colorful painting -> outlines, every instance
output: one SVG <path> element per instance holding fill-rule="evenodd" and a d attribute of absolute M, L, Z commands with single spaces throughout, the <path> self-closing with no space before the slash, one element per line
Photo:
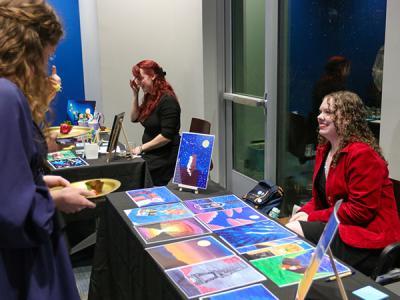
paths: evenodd
<path fill-rule="evenodd" d="M 287 254 L 300 252 L 306 250 L 315 248 L 303 240 L 298 238 L 294 238 L 292 239 L 286 239 L 276 241 L 278 242 L 284 242 L 281 244 L 275 245 L 264 248 L 259 249 L 250 251 L 243 254 L 243 256 L 249 260 L 260 259 L 260 258 L 285 255 Z"/>
<path fill-rule="evenodd" d="M 51 167 L 55 169 L 60 169 L 74 167 L 88 166 L 89 165 L 86 161 L 79 157 L 74 157 L 76 158 L 70 158 L 53 160 L 48 162 Z"/>
<path fill-rule="evenodd" d="M 66 159 L 76 158 L 77 157 L 74 152 L 73 152 L 69 150 L 62 150 L 64 151 L 60 151 L 49 153 L 48 152 L 47 159 L 50 162 L 55 160 Z"/>
<path fill-rule="evenodd" d="M 251 224 L 235 227 L 233 227 L 215 231 L 215 233 L 219 236 L 234 248 L 235 248 L 238 253 L 243 253 L 247 248 L 241 249 L 243 247 L 253 245 L 261 243 L 295 236 L 295 234 L 285 228 L 272 220 L 268 220 L 263 222 L 258 222 Z"/>
<path fill-rule="evenodd" d="M 304 241 L 295 235 L 294 236 L 287 238 L 269 241 L 264 242 L 242 247 L 241 248 L 242 253 L 259 250 L 264 248 L 273 247 L 285 244 L 294 243 L 298 243 L 298 241 Z"/>
<path fill-rule="evenodd" d="M 131 190 L 126 192 L 129 197 L 136 203 L 138 207 L 142 207 L 170 203 L 178 202 L 181 200 L 167 188 L 164 186 L 160 187 L 141 189 Z"/>
<path fill-rule="evenodd" d="M 199 238 L 172 243 L 154 247 L 146 249 L 149 253 L 163 269 L 169 269 L 198 263 L 222 257 L 234 255 L 234 253 L 218 241 L 213 236 L 205 236 Z"/>
<path fill-rule="evenodd" d="M 196 215 L 196 218 L 205 224 L 209 228 L 212 230 L 217 230 L 225 228 L 237 226 L 244 225 L 267 220 L 267 218 L 253 209 L 247 206 L 243 207 L 240 207 L 218 211 L 204 213 Z"/>
<path fill-rule="evenodd" d="M 69 99 L 67 102 L 67 119 L 74 125 L 78 125 L 78 120 L 81 119 L 85 119 L 87 120 L 92 119 L 94 114 L 96 105 L 96 101 L 80 101 Z"/>
<path fill-rule="evenodd" d="M 304 274 L 311 262 L 313 250 L 308 250 L 296 253 L 260 259 L 251 261 L 251 264 L 255 266 L 259 270 L 280 287 L 295 284 L 300 282 L 304 276 Z M 322 260 L 318 270 L 312 278 L 315 279 L 333 275 L 333 271 L 329 257 L 325 255 Z M 348 272 L 349 268 L 338 262 L 335 263 L 339 273 Z"/>
<path fill-rule="evenodd" d="M 173 179 L 173 183 L 199 188 L 205 189 L 207 188 L 208 178 L 214 141 L 215 136 L 211 135 L 185 132 L 182 135 Z"/>
<path fill-rule="evenodd" d="M 192 217 L 194 215 L 180 202 L 178 203 L 166 204 L 147 207 L 123 210 L 134 225 L 141 225 L 150 223 L 154 223 L 172 220 L 174 220 Z"/>
<path fill-rule="evenodd" d="M 211 232 L 207 228 L 194 218 L 190 218 L 186 219 L 183 219 L 150 224 L 140 226 L 136 226 L 135 228 L 146 244 L 156 243 L 157 242 L 168 241 L 186 237 L 196 236 L 205 234 Z"/>
<path fill-rule="evenodd" d="M 166 273 L 188 298 L 198 297 L 204 295 L 226 290 L 237 287 L 266 280 L 264 277 L 244 261 L 237 256 L 231 256 L 195 265 L 184 266 L 180 268 L 167 270 Z"/>
<path fill-rule="evenodd" d="M 184 202 L 187 207 L 194 213 L 196 214 L 214 211 L 229 209 L 233 208 L 247 206 L 244 202 L 234 195 L 224 195 L 220 196 L 208 198 L 192 200 L 188 200 Z"/>
<path fill-rule="evenodd" d="M 273 294 L 265 287 L 261 284 L 256 284 L 250 286 L 237 289 L 221 293 L 200 298 L 200 300 L 250 300 L 277 300 L 278 298 Z"/>

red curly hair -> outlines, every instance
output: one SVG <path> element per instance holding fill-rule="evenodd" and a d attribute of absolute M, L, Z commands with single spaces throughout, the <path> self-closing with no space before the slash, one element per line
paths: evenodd
<path fill-rule="evenodd" d="M 166 94 L 173 97 L 177 100 L 176 95 L 171 85 L 166 81 L 165 77 L 166 73 L 164 71 L 155 61 L 151 60 L 143 60 L 133 66 L 132 71 L 133 76 L 137 78 L 141 77 L 140 73 L 140 69 L 142 69 L 144 73 L 150 76 L 157 75 L 153 81 L 153 87 L 155 92 L 153 95 L 148 93 L 145 94 L 142 102 L 139 108 L 139 112 L 138 121 L 143 122 L 154 111 L 160 101 L 161 97 Z"/>

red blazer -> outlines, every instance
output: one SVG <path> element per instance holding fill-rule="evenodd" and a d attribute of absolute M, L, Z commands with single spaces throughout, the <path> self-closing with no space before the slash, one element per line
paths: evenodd
<path fill-rule="evenodd" d="M 334 204 L 340 199 L 344 200 L 338 211 L 338 217 L 340 221 L 339 232 L 341 240 L 352 247 L 361 248 L 376 249 L 383 248 L 394 241 L 400 241 L 400 222 L 395 201 L 392 183 L 388 176 L 387 164 L 367 143 L 355 142 L 350 144 L 341 150 L 336 166 L 331 166 L 326 182 L 326 198 L 329 208 L 323 208 L 315 188 L 315 178 L 326 154 L 329 149 L 329 145 L 318 147 L 313 178 L 312 199 L 300 209 L 308 214 L 308 221 L 316 221 L 327 222 L 333 210 Z"/>

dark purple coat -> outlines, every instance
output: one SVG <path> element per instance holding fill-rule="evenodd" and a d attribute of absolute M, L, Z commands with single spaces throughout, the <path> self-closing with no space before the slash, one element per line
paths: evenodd
<path fill-rule="evenodd" d="M 69 257 L 62 234 L 54 204 L 42 176 L 42 170 L 46 149 L 43 137 L 32 119 L 27 99 L 16 85 L 4 78 L 0 78 L 0 297 L 7 300 L 20 299 L 79 299 Z"/>

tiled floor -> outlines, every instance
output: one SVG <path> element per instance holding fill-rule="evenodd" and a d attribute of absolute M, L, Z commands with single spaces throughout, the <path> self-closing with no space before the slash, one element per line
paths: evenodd
<path fill-rule="evenodd" d="M 74 271 L 75 278 L 81 300 L 87 300 L 88 298 L 89 282 L 90 280 L 91 266 L 85 266 L 83 267 L 78 267 L 73 269 Z"/>

